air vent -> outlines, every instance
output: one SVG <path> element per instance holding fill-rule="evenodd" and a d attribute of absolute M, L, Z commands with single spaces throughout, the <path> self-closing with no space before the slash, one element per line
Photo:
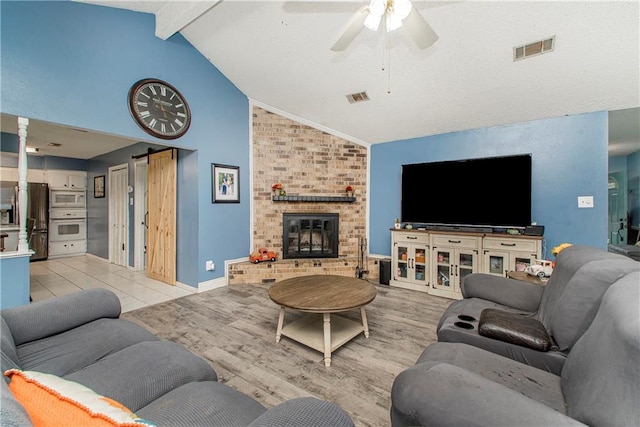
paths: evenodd
<path fill-rule="evenodd" d="M 350 104 L 367 101 L 369 100 L 369 98 L 366 92 L 361 92 L 357 93 L 346 95 L 346 96 Z"/>
<path fill-rule="evenodd" d="M 46 145 L 53 147 L 59 147 L 63 144 L 50 142 Z"/>
<path fill-rule="evenodd" d="M 520 60 L 546 53 L 550 52 L 554 50 L 555 40 L 555 36 L 550 37 L 550 38 L 543 40 L 527 44 L 528 45 L 518 46 L 513 48 L 514 62 Z"/>

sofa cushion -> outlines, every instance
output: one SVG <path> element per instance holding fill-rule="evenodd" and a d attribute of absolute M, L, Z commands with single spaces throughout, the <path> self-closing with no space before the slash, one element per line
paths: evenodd
<path fill-rule="evenodd" d="M 311 397 L 302 397 L 286 401 L 270 409 L 261 415 L 250 424 L 249 427 L 299 427 L 303 426 L 324 427 L 354 427 L 354 423 L 345 411 L 336 404 Z"/>
<path fill-rule="evenodd" d="M 565 414 L 566 410 L 560 383 L 560 377 L 543 370 L 530 366 L 467 344 L 438 342 L 428 346 L 419 357 L 413 370 L 424 370 L 436 363 L 443 362 L 462 368 L 508 388 L 516 392 Z M 403 381 L 413 381 L 409 374 Z"/>
<path fill-rule="evenodd" d="M 253 399 L 224 384 L 211 381 L 189 383 L 175 389 L 146 406 L 136 411 L 138 415 L 159 425 L 175 427 L 193 427 L 224 426 L 228 427 L 241 426 L 246 426 L 266 411 L 265 407 Z"/>
<path fill-rule="evenodd" d="M 9 370 L 4 374 L 11 378 L 9 387 L 16 400 L 21 404 L 28 414 L 32 424 L 36 427 L 55 427 L 64 425 L 90 427 L 105 427 L 118 426 L 127 427 L 152 426 L 152 423 L 140 418 L 118 402 L 100 395 L 80 384 L 60 378 L 54 375 L 31 371 Z"/>
<path fill-rule="evenodd" d="M 395 427 L 436 426 L 446 427 L 451 426 L 480 427 L 495 426 L 539 427 L 544 426 L 585 426 L 560 412 L 535 401 L 510 388 L 460 367 L 443 362 L 426 362 L 401 372 L 392 388 L 391 426 Z M 405 377 L 414 378 L 410 383 L 404 382 Z"/>
<path fill-rule="evenodd" d="M 563 292 L 555 295 L 553 300 L 544 298 L 537 318 L 545 325 L 561 351 L 568 352 L 590 325 L 598 309 L 603 295 L 611 285 L 626 274 L 631 272 L 640 270 L 640 263 L 619 255 L 601 251 L 602 259 L 595 259 L 584 263 L 564 286 Z M 560 252 L 560 256 L 572 248 L 568 248 Z"/>
<path fill-rule="evenodd" d="M 216 371 L 208 364 L 206 360 L 196 355 L 181 345 L 171 341 L 154 341 L 138 343 L 105 357 L 82 369 L 69 374 L 65 378 L 82 384 L 105 396 L 115 399 L 129 408 L 135 411 L 176 388 L 193 381 L 217 381 Z"/>
<path fill-rule="evenodd" d="M 120 301 L 114 293 L 105 289 L 95 288 L 22 306 L 2 310 L 1 315 L 5 320 L 12 333 L 16 346 L 36 340 L 59 334 L 100 318 L 118 318 L 121 311 Z"/>
<path fill-rule="evenodd" d="M 108 355 L 137 343 L 145 341 L 158 341 L 157 337 L 138 325 L 129 320 L 102 318 L 61 333 L 17 346 L 17 352 L 22 369 L 49 373 L 60 376 L 64 376 L 90 365 Z"/>
<path fill-rule="evenodd" d="M 611 286 L 603 298 L 600 308 L 590 327 L 577 342 L 568 357 L 562 372 L 562 389 L 566 399 L 568 415 L 586 424 L 594 426 L 605 425 L 631 426 L 638 425 L 640 418 L 640 338 L 640 272 L 635 272 L 624 277 Z"/>

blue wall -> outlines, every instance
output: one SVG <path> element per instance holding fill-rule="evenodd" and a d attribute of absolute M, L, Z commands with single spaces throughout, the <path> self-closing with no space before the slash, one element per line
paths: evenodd
<path fill-rule="evenodd" d="M 390 255 L 390 229 L 395 217 L 400 217 L 401 164 L 532 153 L 532 220 L 545 226 L 546 256 L 550 256 L 550 248 L 564 242 L 589 245 L 605 249 L 607 245 L 607 158 L 608 119 L 606 111 L 534 121 L 511 125 L 480 129 L 373 145 L 371 151 L 371 177 L 370 188 L 371 208 L 370 225 L 371 229 L 370 246 L 371 253 Z M 452 197 L 464 197 L 464 192 L 484 190 L 474 187 L 473 177 L 442 177 L 442 181 L 432 185 L 452 185 Z M 594 195 L 594 209 L 577 209 L 577 196 Z M 434 201 L 425 200 L 425 210 Z M 515 195 L 505 195 L 506 201 Z M 494 190 L 500 188 L 500 183 L 496 183 Z M 469 209 L 483 209 L 480 205 Z"/>
<path fill-rule="evenodd" d="M 180 183 L 188 188 L 179 196 L 178 233 L 189 231 L 189 235 L 178 237 L 178 271 L 190 271 L 179 280 L 190 285 L 224 276 L 223 267 L 211 272 L 204 271 L 205 260 L 213 259 L 218 266 L 223 266 L 225 260 L 246 257 L 249 251 L 249 198 L 244 196 L 239 204 L 211 204 L 211 162 L 240 166 L 241 195 L 249 195 L 249 107 L 247 98 L 179 34 L 165 41 L 155 37 L 154 15 L 73 2 L 13 2 L 1 1 L 1 104 L 2 112 L 131 138 L 166 145 L 166 141 L 153 138 L 140 129 L 130 116 L 127 104 L 127 94 L 131 86 L 140 79 L 153 77 L 165 80 L 177 87 L 189 102 L 192 114 L 192 124 L 186 135 L 170 143 L 175 147 L 198 151 L 185 157 Z M 185 269 L 181 263 L 187 258 L 193 262 Z"/>

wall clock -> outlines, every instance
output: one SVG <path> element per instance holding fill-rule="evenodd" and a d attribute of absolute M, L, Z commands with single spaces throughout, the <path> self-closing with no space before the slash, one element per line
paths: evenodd
<path fill-rule="evenodd" d="M 190 109 L 185 99 L 175 87 L 163 81 L 156 79 L 144 79 L 134 83 L 129 92 L 129 109 L 134 119 L 143 130 L 153 136 L 164 139 L 177 139 L 186 133 L 190 125 L 191 119 Z"/>

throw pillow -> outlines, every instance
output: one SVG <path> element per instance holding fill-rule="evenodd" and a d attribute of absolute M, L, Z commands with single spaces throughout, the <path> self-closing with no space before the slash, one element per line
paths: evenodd
<path fill-rule="evenodd" d="M 481 313 L 478 325 L 478 331 L 480 335 L 544 352 L 550 351 L 552 345 L 552 341 L 544 325 L 537 319 L 495 309 L 484 309 Z"/>
<path fill-rule="evenodd" d="M 10 369 L 3 374 L 11 379 L 9 386 L 14 396 L 26 410 L 30 417 L 34 426 L 38 427 L 51 426 L 67 426 L 106 427 L 119 426 L 125 427 L 156 426 L 151 422 L 140 418 L 120 403 L 96 393 L 92 390 L 78 383 L 61 378 L 54 375 L 32 371 L 22 371 L 18 369 Z"/>

